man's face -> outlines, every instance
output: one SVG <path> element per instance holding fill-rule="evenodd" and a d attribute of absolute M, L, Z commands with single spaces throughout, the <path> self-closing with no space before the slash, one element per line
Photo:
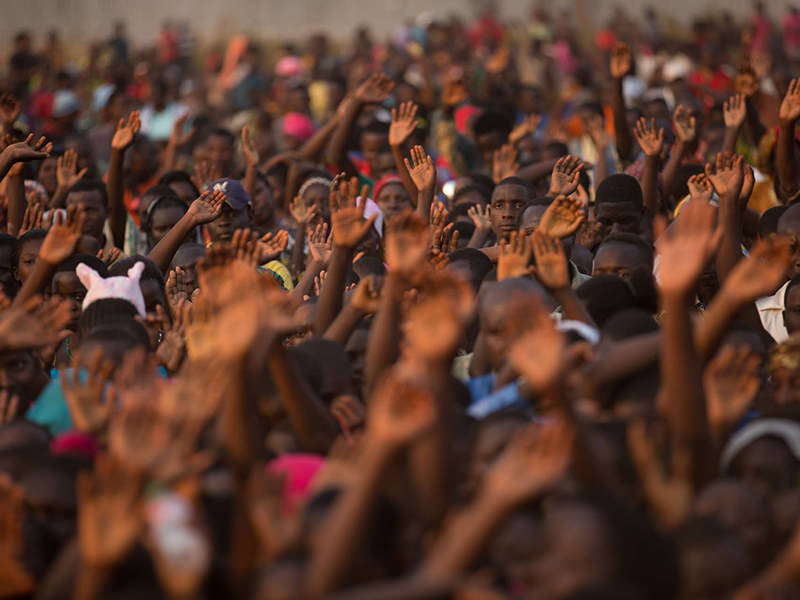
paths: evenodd
<path fill-rule="evenodd" d="M 86 289 L 81 282 L 74 271 L 61 271 L 54 274 L 52 279 L 51 290 L 53 295 L 69 302 L 72 310 L 73 318 L 70 322 L 67 327 L 70 331 L 77 331 L 78 320 L 82 309 L 82 304 L 86 294 Z"/>
<path fill-rule="evenodd" d="M 364 159 L 368 164 L 372 165 L 378 152 L 383 144 L 386 142 L 386 136 L 380 134 L 375 132 L 364 132 L 361 137 L 361 151 Z"/>
<path fill-rule="evenodd" d="M 793 247 L 793 257 L 791 267 L 788 276 L 791 277 L 800 274 L 800 211 L 795 210 L 793 206 L 783 214 L 778 221 L 777 232 L 780 235 L 787 236 L 794 240 Z"/>
<path fill-rule="evenodd" d="M 19 397 L 21 407 L 27 408 L 38 396 L 47 384 L 48 379 L 47 374 L 41 362 L 32 351 L 25 350 L 0 353 L 0 389 Z"/>
<path fill-rule="evenodd" d="M 634 271 L 640 267 L 644 266 L 636 249 L 631 244 L 615 242 L 612 241 L 601 245 L 598 249 L 594 258 L 592 274 L 593 276 L 605 274 L 615 275 L 629 282 Z"/>
<path fill-rule="evenodd" d="M 794 285 L 785 295 L 783 317 L 785 327 L 790 335 L 796 332 L 800 331 L 800 285 Z"/>
<path fill-rule="evenodd" d="M 604 237 L 618 233 L 629 233 L 638 234 L 640 231 L 641 209 L 630 203 L 624 202 L 604 202 L 596 205 L 596 219 L 603 227 Z"/>
<path fill-rule="evenodd" d="M 489 167 L 493 164 L 493 153 L 501 147 L 505 141 L 503 136 L 498 132 L 491 132 L 477 136 L 476 141 L 479 152 L 485 165 Z"/>
<path fill-rule="evenodd" d="M 153 211 L 150 226 L 150 237 L 153 245 L 157 244 L 185 214 L 185 210 L 173 205 L 174 206 L 166 206 L 162 208 L 158 207 Z"/>
<path fill-rule="evenodd" d="M 224 204 L 220 215 L 213 221 L 207 225 L 207 228 L 212 242 L 223 241 L 229 241 L 236 229 L 242 229 L 249 226 L 251 219 L 249 209 L 245 209 L 240 211 L 236 211 L 226 203 Z"/>
<path fill-rule="evenodd" d="M 82 233 L 100 240 L 102 239 L 103 229 L 107 216 L 107 209 L 103 202 L 103 198 L 100 192 L 95 190 L 73 192 L 69 193 L 66 199 L 66 209 L 76 205 L 85 215 L 85 222 Z"/>
<path fill-rule="evenodd" d="M 527 191 L 522 185 L 505 184 L 495 188 L 492 195 L 491 212 L 491 221 L 493 230 L 498 239 L 508 239 L 511 233 L 518 230 L 521 217 L 526 207 L 528 199 Z"/>

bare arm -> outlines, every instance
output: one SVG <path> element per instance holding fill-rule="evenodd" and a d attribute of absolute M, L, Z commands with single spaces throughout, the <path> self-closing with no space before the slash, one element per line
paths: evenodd
<path fill-rule="evenodd" d="M 7 230 L 10 235 L 17 236 L 22 222 L 27 203 L 26 201 L 24 187 L 24 179 L 21 168 L 11 172 L 6 176 L 7 186 L 6 190 L 8 202 L 7 213 Z"/>
<path fill-rule="evenodd" d="M 800 116 L 800 82 L 795 78 L 790 84 L 789 89 L 781 104 L 779 113 L 780 127 L 777 141 L 776 156 L 776 168 L 782 192 L 787 198 L 792 198 L 800 188 L 800 175 L 795 154 L 795 127 L 797 120 Z"/>

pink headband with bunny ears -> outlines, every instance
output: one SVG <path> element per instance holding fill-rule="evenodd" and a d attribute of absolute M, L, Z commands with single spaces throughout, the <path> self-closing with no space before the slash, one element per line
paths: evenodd
<path fill-rule="evenodd" d="M 138 262 L 129 269 L 126 276 L 103 278 L 94 270 L 83 262 L 76 267 L 76 273 L 81 283 L 86 287 L 87 292 L 82 305 L 83 311 L 96 300 L 114 298 L 126 300 L 134 306 L 141 317 L 146 317 L 145 302 L 140 287 L 139 282 L 145 266 L 143 262 Z"/>

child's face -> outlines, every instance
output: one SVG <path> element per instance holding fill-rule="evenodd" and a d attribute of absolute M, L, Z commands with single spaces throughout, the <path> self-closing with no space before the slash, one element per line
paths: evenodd
<path fill-rule="evenodd" d="M 177 206 L 165 206 L 164 208 L 156 207 L 152 214 L 150 226 L 150 236 L 151 240 L 154 245 L 160 241 L 174 226 L 185 214 L 186 211 Z"/>
<path fill-rule="evenodd" d="M 14 271 L 15 279 L 22 285 L 28 278 L 33 269 L 44 239 L 33 239 L 24 243 L 21 249 L 17 265 L 14 266 Z"/>

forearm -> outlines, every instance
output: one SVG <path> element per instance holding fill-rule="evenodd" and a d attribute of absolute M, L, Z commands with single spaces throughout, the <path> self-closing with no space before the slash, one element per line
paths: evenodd
<path fill-rule="evenodd" d="M 317 159 L 318 155 L 322 152 L 331 136 L 337 127 L 339 120 L 337 115 L 334 115 L 303 144 L 298 151 L 298 155 L 302 160 L 313 161 Z"/>
<path fill-rule="evenodd" d="M 736 143 L 739 135 L 740 127 L 726 127 L 723 139 L 721 151 L 723 153 L 727 153 L 734 154 L 736 149 Z"/>
<path fill-rule="evenodd" d="M 491 233 L 491 229 L 489 228 L 476 227 L 474 232 L 469 241 L 467 248 L 479 249 L 483 248 Z"/>
<path fill-rule="evenodd" d="M 82 561 L 78 571 L 76 586 L 74 593 L 75 600 L 93 600 L 100 597 L 108 582 L 110 575 L 109 569 L 94 567 L 87 565 Z"/>
<path fill-rule="evenodd" d="M 268 367 L 286 414 L 300 442 L 306 451 L 324 454 L 328 452 L 338 432 L 337 425 L 328 410 L 312 389 L 305 378 L 280 344 L 276 343 L 268 355 Z"/>
<path fill-rule="evenodd" d="M 391 446 L 372 442 L 363 452 L 358 471 L 360 475 L 355 483 L 342 494 L 322 526 L 318 543 L 314 546 L 308 571 L 308 584 L 307 593 L 309 598 L 320 598 L 333 591 L 339 586 L 354 556 L 359 552 L 365 536 L 370 514 L 382 481 L 382 477 L 397 449 Z"/>
<path fill-rule="evenodd" d="M 595 188 L 609 176 L 608 162 L 606 158 L 607 152 L 607 148 L 597 147 L 599 159 L 597 163 L 594 167 L 595 173 Z"/>
<path fill-rule="evenodd" d="M 25 301 L 40 293 L 44 292 L 55 270 L 56 265 L 52 265 L 40 258 L 38 258 L 31 273 L 13 300 L 13 305 L 23 305 Z"/>
<path fill-rule="evenodd" d="M 792 196 L 800 187 L 800 178 L 798 178 L 798 172 L 794 150 L 795 143 L 794 138 L 795 123 L 786 123 L 782 122 L 780 125 L 776 151 L 776 167 L 781 190 L 785 196 Z"/>
<path fill-rule="evenodd" d="M 738 198 L 733 198 L 720 198 L 720 205 L 718 211 L 718 221 L 723 231 L 722 239 L 716 257 L 716 267 L 718 280 L 722 285 L 741 257 L 742 225 L 742 214 L 737 205 Z"/>
<path fill-rule="evenodd" d="M 330 260 L 326 279 L 320 294 L 314 322 L 314 336 L 322 336 L 338 314 L 342 306 L 346 275 L 352 260 L 353 249 L 339 246 L 334 248 Z"/>
<path fill-rule="evenodd" d="M 296 276 L 304 271 L 306 258 L 305 253 L 306 231 L 307 227 L 306 223 L 298 223 L 295 230 L 294 241 L 291 258 L 291 269 L 294 275 Z"/>
<path fill-rule="evenodd" d="M 417 204 L 416 211 L 419 216 L 426 221 L 428 221 L 430 217 L 430 211 L 434 197 L 434 190 L 431 188 L 427 188 L 419 191 L 417 195 Z"/>
<path fill-rule="evenodd" d="M 26 204 L 23 175 L 21 173 L 7 177 L 7 186 L 6 190 L 8 203 L 7 208 L 7 232 L 15 238 L 18 234 L 23 220 Z"/>
<path fill-rule="evenodd" d="M 662 184 L 664 189 L 667 190 L 671 189 L 672 184 L 676 176 L 688 146 L 682 142 L 678 141 L 670 155 L 662 171 Z"/>
<path fill-rule="evenodd" d="M 124 238 L 126 223 L 126 212 L 123 200 L 123 184 L 122 180 L 123 172 L 123 168 L 124 150 L 120 150 L 112 149 L 107 184 L 109 208 L 109 222 L 113 238 L 113 242 L 116 247 L 122 249 L 124 245 Z"/>
<path fill-rule="evenodd" d="M 583 304 L 580 300 L 575 292 L 571 287 L 568 286 L 558 290 L 552 290 L 551 293 L 556 301 L 561 305 L 563 318 L 582 322 L 593 327 L 597 326 Z"/>
<path fill-rule="evenodd" d="M 402 146 L 392 145 L 391 148 L 396 169 L 401 178 L 404 187 L 410 198 L 412 203 L 416 203 L 418 195 L 417 188 L 412 179 L 404 163 L 403 150 Z"/>
<path fill-rule="evenodd" d="M 339 313 L 333 322 L 325 332 L 323 338 L 337 342 L 344 346 L 355 328 L 364 316 L 361 311 L 348 304 Z"/>
<path fill-rule="evenodd" d="M 50 200 L 49 207 L 50 209 L 65 208 L 65 203 L 67 194 L 69 190 L 63 187 L 58 186 L 53 196 Z"/>
<path fill-rule="evenodd" d="M 348 137 L 353 123 L 361 108 L 361 104 L 353 99 L 346 99 L 343 101 L 348 103 L 341 118 L 336 126 L 328 144 L 326 155 L 327 162 L 338 167 L 342 162 L 344 155 Z"/>
<path fill-rule="evenodd" d="M 170 230 L 149 252 L 148 257 L 158 266 L 162 273 L 168 273 L 169 265 L 173 258 L 175 253 L 181 245 L 183 241 L 192 230 L 195 225 L 194 219 L 190 213 L 186 213 Z"/>
<path fill-rule="evenodd" d="M 746 98 L 746 122 L 754 145 L 757 145 L 766 132 L 766 129 L 762 123 L 759 116 L 758 111 L 755 106 L 752 98 Z"/>
<path fill-rule="evenodd" d="M 550 160 L 544 161 L 532 164 L 522 168 L 517 172 L 516 176 L 534 182 L 550 175 L 558 159 L 552 159 Z"/>
<path fill-rule="evenodd" d="M 614 81 L 612 99 L 612 113 L 617 151 L 620 159 L 625 160 L 630 159 L 633 148 L 633 138 L 628 124 L 623 91 L 623 78 L 615 78 Z"/>
<path fill-rule="evenodd" d="M 324 269 L 324 265 L 316 262 L 311 262 L 304 271 L 300 279 L 294 289 L 290 292 L 290 296 L 292 304 L 295 308 L 299 307 L 304 301 L 304 295 L 309 295 L 314 283 L 314 277 L 318 275 Z"/>
<path fill-rule="evenodd" d="M 646 207 L 649 208 L 653 215 L 660 214 L 660 203 L 658 187 L 658 170 L 659 164 L 658 157 L 654 156 L 646 156 L 641 182 L 643 201 Z"/>
<path fill-rule="evenodd" d="M 257 171 L 257 165 L 253 164 L 248 164 L 246 168 L 243 186 L 252 199 L 255 193 L 255 187 Z"/>
<path fill-rule="evenodd" d="M 365 360 L 365 397 L 368 399 L 382 372 L 397 360 L 399 353 L 399 344 L 401 313 L 401 300 L 405 287 L 398 277 L 389 273 L 381 297 L 378 311 L 374 318 L 368 339 Z"/>

